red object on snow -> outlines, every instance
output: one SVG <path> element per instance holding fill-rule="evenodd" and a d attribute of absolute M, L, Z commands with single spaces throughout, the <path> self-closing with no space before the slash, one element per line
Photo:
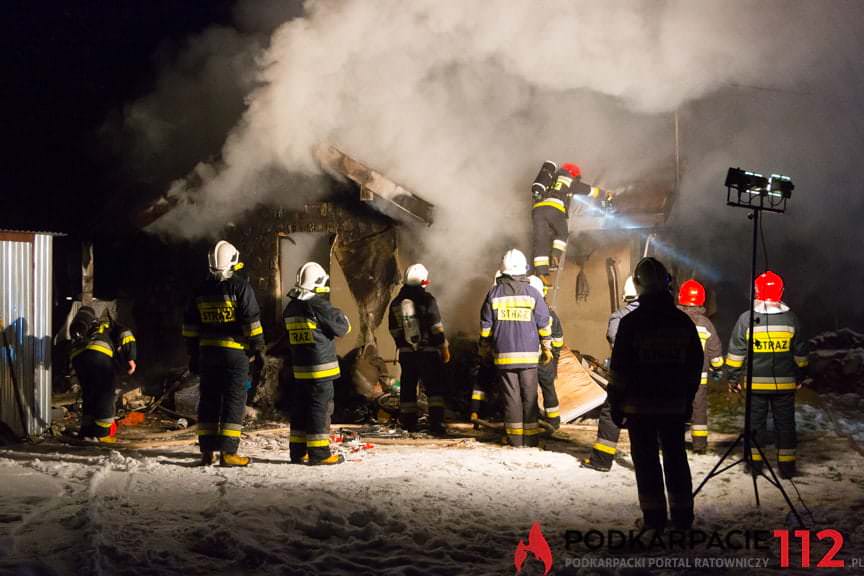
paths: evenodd
<path fill-rule="evenodd" d="M 757 300 L 761 300 L 767 302 L 779 303 L 781 301 L 784 289 L 783 281 L 781 277 L 772 271 L 767 271 L 756 278 L 755 285 L 755 296 Z"/>
<path fill-rule="evenodd" d="M 695 306 L 700 307 L 704 305 L 706 298 L 706 294 L 704 286 L 694 279 L 689 279 L 680 285 L 678 296 L 678 303 L 683 306 Z"/>
<path fill-rule="evenodd" d="M 119 421 L 119 424 L 123 426 L 135 426 L 140 424 L 145 421 L 145 414 L 142 412 L 129 412 L 126 417 Z M 117 423 L 113 424 L 111 436 L 116 430 Z"/>
<path fill-rule="evenodd" d="M 569 173 L 572 177 L 577 178 L 581 177 L 581 170 L 579 166 L 573 163 L 565 163 L 561 165 L 561 168 Z"/>

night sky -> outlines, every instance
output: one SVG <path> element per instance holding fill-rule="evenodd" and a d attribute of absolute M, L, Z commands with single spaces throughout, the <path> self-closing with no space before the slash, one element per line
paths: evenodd
<path fill-rule="evenodd" d="M 130 181 L 119 172 L 119 151 L 113 149 L 104 131 L 111 117 L 122 113 L 122 106 L 152 89 L 160 58 L 170 58 L 182 45 L 183 39 L 213 24 L 230 23 L 233 1 L 180 2 L 169 0 L 103 0 L 90 2 L 28 1 L 4 2 L 4 33 L 0 42 L 0 56 L 3 60 L 3 175 L 3 208 L 0 212 L 0 228 L 52 230 L 83 236 L 99 235 L 121 222 L 118 217 L 126 216 L 130 187 L 138 199 L 161 192 L 146 184 Z"/>

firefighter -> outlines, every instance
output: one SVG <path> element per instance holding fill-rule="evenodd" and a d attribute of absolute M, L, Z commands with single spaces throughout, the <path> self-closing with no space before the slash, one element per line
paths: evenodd
<path fill-rule="evenodd" d="M 691 434 L 693 451 L 697 453 L 705 453 L 707 449 L 708 435 L 708 381 L 709 371 L 716 372 L 722 369 L 724 364 L 721 341 L 711 320 L 706 316 L 704 307 L 706 295 L 704 286 L 694 279 L 688 279 L 679 286 L 678 299 L 679 308 L 687 314 L 696 326 L 702 346 L 704 355 L 704 360 L 699 389 L 694 400 L 691 427 Z"/>
<path fill-rule="evenodd" d="M 470 420 L 475 423 L 475 428 L 479 427 L 475 422 L 482 416 L 488 417 L 493 411 L 489 407 L 490 394 L 497 379 L 497 370 L 494 364 L 489 344 L 481 338 L 478 342 L 476 362 L 470 368 L 470 379 L 472 387 L 472 392 L 470 406 Z M 502 277 L 501 270 L 496 270 L 492 286 L 494 288 Z"/>
<path fill-rule="evenodd" d="M 551 348 L 553 357 L 550 363 L 537 365 L 539 387 L 542 392 L 545 420 L 556 430 L 561 427 L 560 408 L 555 383 L 557 376 L 558 363 L 564 343 L 563 327 L 556 312 L 549 307 L 549 313 L 552 320 L 551 329 Z M 546 297 L 549 288 L 536 276 L 529 276 L 529 284 Z"/>
<path fill-rule="evenodd" d="M 72 343 L 70 357 L 82 389 L 82 414 L 79 438 L 102 443 L 116 443 L 115 402 L 115 362 L 121 364 L 130 376 L 136 371 L 137 347 L 135 337 L 131 331 L 110 318 L 100 320 L 92 307 L 82 306 L 70 324 Z"/>
<path fill-rule="evenodd" d="M 198 409 L 198 437 L 203 466 L 215 464 L 217 452 L 222 466 L 247 466 L 252 459 L 238 454 L 246 396 L 245 386 L 250 374 L 250 364 L 256 362 L 263 363 L 264 340 L 259 307 L 253 290 L 247 278 L 236 272 L 243 268 L 237 248 L 222 239 L 214 245 L 208 255 L 210 273 L 205 281 L 196 291 L 185 313 L 183 331 L 190 357 L 190 371 L 200 374 L 200 397 Z"/>
<path fill-rule="evenodd" d="M 569 235 L 568 228 L 569 209 L 571 200 L 574 195 L 580 195 L 608 200 L 611 194 L 581 182 L 581 168 L 575 164 L 565 163 L 558 167 L 556 163 L 546 160 L 532 185 L 533 206 L 532 210 L 533 232 L 533 270 L 547 286 L 551 284 L 550 271 L 557 269 L 561 257 L 565 252 Z"/>
<path fill-rule="evenodd" d="M 515 447 L 537 446 L 540 432 L 538 423 L 537 390 L 538 385 L 537 366 L 541 358 L 544 365 L 553 359 L 551 348 L 551 318 L 541 292 L 530 286 L 527 277 L 527 260 L 522 252 L 513 248 L 505 254 L 501 270 L 502 276 L 488 293 L 481 309 L 481 342 L 492 349 L 504 400 L 505 431 L 510 444 Z"/>
<path fill-rule="evenodd" d="M 425 289 L 429 284 L 428 271 L 423 264 L 417 263 L 408 267 L 405 273 L 404 285 L 389 307 L 389 330 L 397 346 L 401 371 L 400 404 L 400 422 L 404 430 L 415 432 L 417 428 L 417 389 L 419 380 L 425 386 L 428 399 L 430 432 L 436 435 L 443 435 L 446 431 L 444 423 L 443 368 L 450 360 L 450 353 L 436 299 Z"/>
<path fill-rule="evenodd" d="M 703 351 L 696 327 L 686 314 L 677 309 L 670 290 L 671 278 L 663 265 L 649 256 L 638 263 L 633 275 L 639 295 L 639 307 L 621 319 L 612 352 L 608 392 L 613 422 L 628 429 L 644 528 L 663 531 L 670 515 L 674 528 L 681 530 L 690 529 L 693 521 L 692 481 L 685 446 L 685 428 L 691 414 L 693 401 L 698 390 L 703 361 Z M 663 453 L 663 468 L 659 456 L 661 448 Z"/>
<path fill-rule="evenodd" d="M 773 415 L 778 453 L 779 476 L 786 478 L 794 476 L 796 469 L 795 393 L 806 374 L 808 363 L 808 344 L 802 334 L 798 318 L 782 300 L 784 286 L 781 277 L 774 272 L 766 271 L 755 280 L 755 317 L 753 345 L 753 374 L 751 416 L 752 428 L 756 442 L 764 448 L 767 442 L 766 422 L 769 409 Z M 733 390 L 740 392 L 739 378 L 746 359 L 749 328 L 749 310 L 740 316 L 731 335 L 726 361 L 728 383 Z M 762 458 L 757 448 L 752 445 L 750 459 L 751 470 L 756 473 L 762 469 Z"/>
<path fill-rule="evenodd" d="M 290 300 L 283 313 L 284 324 L 287 331 L 292 364 L 292 381 L 290 387 L 290 412 L 291 428 L 289 444 L 290 459 L 292 463 L 308 463 L 312 465 L 330 465 L 344 462 L 342 455 L 331 453 L 329 438 L 331 416 L 333 411 L 334 381 L 341 375 L 335 345 L 335 339 L 346 335 L 352 330 L 346 314 L 331 304 L 325 296 L 329 291 L 329 276 L 320 264 L 309 261 L 298 270 L 296 284 L 289 293 Z"/>
<path fill-rule="evenodd" d="M 610 472 L 617 450 L 617 446 L 620 435 L 620 429 L 612 419 L 610 404 L 608 398 L 601 407 L 598 425 L 598 433 L 590 456 L 582 461 L 582 466 L 603 472 Z M 632 275 L 626 279 L 623 294 L 625 305 L 610 315 L 608 322 L 606 338 L 610 346 L 613 348 L 620 320 L 638 307 L 638 296 Z"/>

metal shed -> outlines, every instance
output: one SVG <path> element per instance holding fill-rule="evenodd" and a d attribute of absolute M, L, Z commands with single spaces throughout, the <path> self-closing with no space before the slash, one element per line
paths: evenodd
<path fill-rule="evenodd" d="M 0 420 L 17 435 L 39 435 L 50 429 L 52 384 L 51 369 L 53 285 L 52 267 L 53 238 L 56 234 L 40 232 L 0 230 Z"/>

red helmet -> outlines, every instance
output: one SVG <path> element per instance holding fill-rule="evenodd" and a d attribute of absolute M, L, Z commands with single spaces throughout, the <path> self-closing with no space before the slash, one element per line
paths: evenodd
<path fill-rule="evenodd" d="M 678 296 L 678 304 L 684 306 L 689 306 L 700 307 L 704 305 L 706 298 L 706 294 L 704 286 L 694 279 L 688 279 L 680 285 Z"/>
<path fill-rule="evenodd" d="M 766 271 L 755 279 L 755 295 L 756 299 L 768 302 L 780 302 L 783 294 L 784 286 L 782 278 L 772 271 Z"/>
<path fill-rule="evenodd" d="M 571 163 L 565 163 L 561 165 L 561 169 L 569 173 L 573 178 L 577 178 L 581 177 L 581 170 L 579 166 L 575 164 Z"/>

